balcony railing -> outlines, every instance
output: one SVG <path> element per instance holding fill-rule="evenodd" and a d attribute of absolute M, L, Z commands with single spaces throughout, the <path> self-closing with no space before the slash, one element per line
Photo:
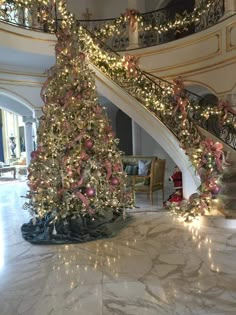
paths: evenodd
<path fill-rule="evenodd" d="M 224 14 L 224 0 L 216 0 L 212 1 L 206 0 L 202 0 L 197 7 L 184 7 L 182 2 L 180 1 L 173 6 L 168 6 L 164 8 L 147 13 L 137 15 L 136 41 L 135 48 L 143 48 L 169 42 L 174 40 L 203 30 L 217 23 Z M 60 23 L 60 18 L 56 5 L 40 8 L 40 13 L 37 7 L 26 8 L 20 7 L 16 7 L 14 0 L 6 1 L 0 5 L 0 20 L 9 23 L 26 28 L 47 32 L 55 31 Z M 130 28 L 130 24 L 124 13 L 119 18 L 92 20 L 78 20 L 78 24 L 83 26 L 91 32 L 101 38 L 109 46 L 116 51 L 120 51 L 132 48 L 130 44 L 132 35 Z M 39 16 L 50 14 L 54 20 L 53 25 L 49 25 L 46 18 L 43 23 L 39 23 Z"/>

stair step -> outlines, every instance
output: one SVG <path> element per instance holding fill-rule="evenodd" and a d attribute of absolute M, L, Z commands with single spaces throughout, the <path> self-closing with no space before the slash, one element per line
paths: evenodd
<path fill-rule="evenodd" d="M 230 219 L 236 219 L 236 210 L 234 211 L 230 209 L 224 209 L 224 212 L 225 218 Z"/>
<path fill-rule="evenodd" d="M 234 197 L 236 194 L 235 195 L 236 187 L 236 183 L 235 181 L 231 183 L 230 183 L 226 185 L 227 184 L 224 184 L 220 191 L 219 199 L 220 197 L 220 196 L 229 195 L 230 197 Z"/>
<path fill-rule="evenodd" d="M 230 209 L 234 211 L 236 211 L 236 197 L 232 196 L 233 197 L 226 195 L 222 195 L 218 197 L 218 198 L 220 202 L 223 206 L 224 209 Z"/>

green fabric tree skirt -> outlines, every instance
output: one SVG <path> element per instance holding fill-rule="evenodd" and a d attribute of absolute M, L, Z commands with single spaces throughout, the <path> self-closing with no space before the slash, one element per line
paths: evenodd
<path fill-rule="evenodd" d="M 127 226 L 132 221 L 132 217 L 128 215 L 123 216 L 122 213 L 114 213 L 112 209 L 105 209 L 104 214 L 94 218 L 94 220 L 85 217 L 73 218 L 69 218 L 58 220 L 54 223 L 52 214 L 49 214 L 42 219 L 37 219 L 35 225 L 31 219 L 28 223 L 23 224 L 21 228 L 22 235 L 24 239 L 34 244 L 57 244 L 80 243 L 106 238 L 112 237 L 118 234 L 120 230 Z"/>

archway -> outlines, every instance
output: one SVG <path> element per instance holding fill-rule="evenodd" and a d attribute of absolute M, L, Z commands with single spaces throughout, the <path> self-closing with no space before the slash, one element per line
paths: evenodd
<path fill-rule="evenodd" d="M 12 134 L 10 135 L 6 131 L 8 127 L 6 122 L 3 117 L 5 115 L 1 115 L 0 128 L 0 160 L 5 161 L 4 152 L 5 150 L 5 155 L 7 155 L 9 161 L 9 156 L 7 151 L 9 138 L 11 138 L 12 143 L 16 143 L 19 147 L 19 153 L 23 144 L 25 145 L 26 159 L 27 165 L 30 161 L 30 154 L 33 149 L 33 141 L 32 124 L 34 120 L 33 116 L 34 114 L 33 106 L 24 98 L 9 91 L 5 89 L 1 88 L 0 91 L 0 108 L 6 111 L 15 115 L 21 116 L 23 120 L 23 128 L 16 128 L 17 135 Z M 12 154 L 12 159 L 15 156 Z"/>
<path fill-rule="evenodd" d="M 132 155 L 132 122 L 131 118 L 127 115 L 121 110 L 119 109 L 116 116 L 116 124 L 117 136 L 120 140 L 119 145 L 119 149 L 125 153 L 127 155 Z"/>

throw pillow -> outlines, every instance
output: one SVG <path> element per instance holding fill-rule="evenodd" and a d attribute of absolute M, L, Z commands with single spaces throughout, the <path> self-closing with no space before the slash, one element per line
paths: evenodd
<path fill-rule="evenodd" d="M 128 175 L 137 175 L 138 173 L 138 166 L 134 165 L 126 165 L 125 170 L 125 171 L 127 174 Z"/>
<path fill-rule="evenodd" d="M 139 160 L 138 163 L 138 175 L 145 176 L 149 175 L 148 174 L 149 169 L 150 171 L 151 161 Z"/>

